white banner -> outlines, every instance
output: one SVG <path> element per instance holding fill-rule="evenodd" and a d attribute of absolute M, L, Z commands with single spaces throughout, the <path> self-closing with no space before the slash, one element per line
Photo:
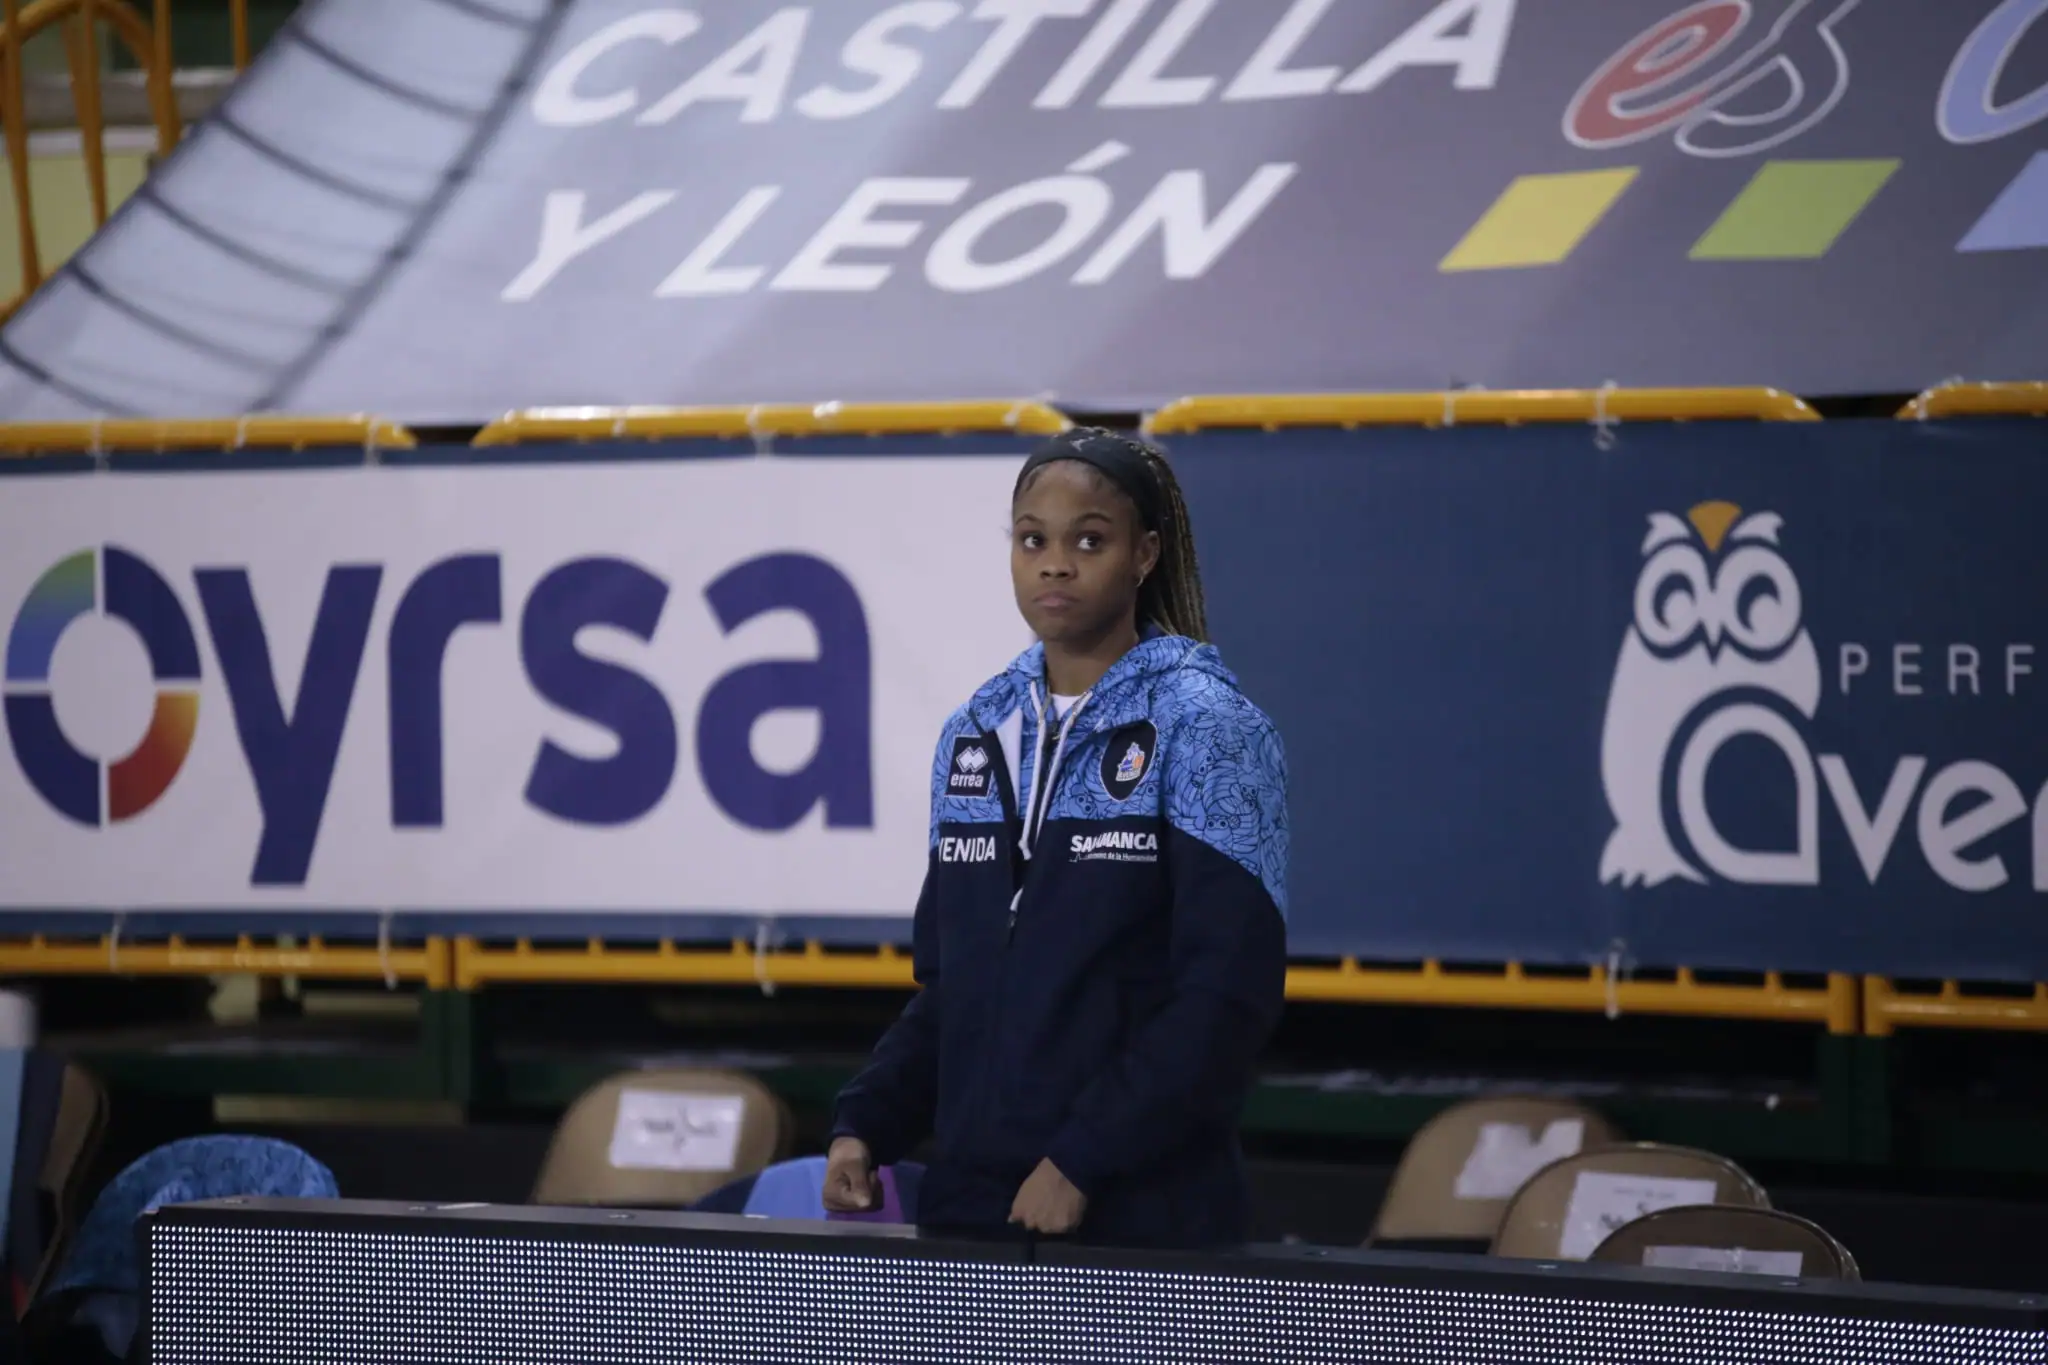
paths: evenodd
<path fill-rule="evenodd" d="M 1003 520 L 1017 460 L 1006 458 L 775 459 L 21 478 L 0 485 L 0 608 L 10 612 L 5 674 L 7 741 L 0 762 L 0 908 L 271 908 L 907 916 L 924 866 L 931 753 L 942 719 L 1028 640 L 1008 586 Z"/>

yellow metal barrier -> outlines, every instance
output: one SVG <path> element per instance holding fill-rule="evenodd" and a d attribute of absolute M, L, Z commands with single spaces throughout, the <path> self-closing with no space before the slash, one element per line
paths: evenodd
<path fill-rule="evenodd" d="M 1871 1037 L 1888 1037 L 1900 1028 L 1944 1028 L 1951 1029 L 2048 1032 L 2048 983 L 2035 983 L 2027 995 L 1997 994 L 1972 989 L 1956 981 L 1944 981 L 1932 992 L 1901 991 L 1892 980 L 1880 977 L 1864 978 L 1864 1031 Z"/>
<path fill-rule="evenodd" d="M 1013 432 L 1028 435 L 1055 435 L 1071 425 L 1058 411 L 1038 402 L 997 400 L 920 404 L 795 404 L 694 408 L 557 408 L 512 412 L 486 426 L 472 442 L 478 448 L 545 442 L 724 438 L 731 439 L 841 435 L 935 435 Z"/>
<path fill-rule="evenodd" d="M 789 950 L 760 951 L 742 940 L 725 947 L 680 947 L 666 940 L 647 946 L 616 945 L 593 939 L 578 947 L 538 947 L 523 938 L 508 946 L 486 946 L 467 936 L 454 941 L 454 978 L 457 989 L 470 990 L 489 984 L 571 984 L 606 983 L 803 986 L 851 988 L 909 989 L 914 985 L 910 955 L 888 946 L 851 952 L 831 952 L 814 942 Z"/>
<path fill-rule="evenodd" d="M 1816 421 L 1819 415 L 1799 397 L 1771 388 L 1701 389 L 1618 389 L 1493 391 L 1475 390 L 1397 394 L 1325 394 L 1191 397 L 1169 404 L 1150 417 L 1145 429 L 1159 437 L 1221 429 L 1390 426 L 1446 427 L 1463 424 L 1588 423 L 1639 421 L 1735 420 Z"/>
<path fill-rule="evenodd" d="M 231 939 L 192 941 L 177 935 L 163 941 L 124 942 L 111 934 L 82 940 L 39 936 L 0 939 L 0 976 L 134 976 L 187 977 L 232 974 L 420 982 L 432 989 L 448 989 L 452 979 L 452 954 L 447 939 L 429 938 L 422 945 L 390 946 L 330 945 L 317 935 L 291 944 L 244 935 Z"/>
<path fill-rule="evenodd" d="M 1773 972 L 1756 985 L 1705 983 L 1683 970 L 1671 982 L 1622 980 L 1610 988 L 1606 972 L 1599 966 L 1573 975 L 1534 974 L 1515 964 L 1482 970 L 1449 970 L 1434 961 L 1412 969 L 1370 967 L 1348 960 L 1333 965 L 1292 965 L 1287 975 L 1287 997 L 1295 1001 L 1448 1007 L 1660 1014 L 1816 1023 L 1843 1035 L 1859 1031 L 1857 981 L 1851 976 L 1830 976 L 1825 986 L 1794 988 Z M 797 948 L 763 951 L 740 939 L 722 947 L 628 946 L 593 939 L 576 946 L 537 946 L 527 940 L 492 946 L 464 936 L 454 944 L 454 979 L 457 989 L 472 990 L 494 984 L 574 984 L 611 983 L 907 989 L 913 988 L 911 957 L 893 946 L 857 951 L 829 951 L 813 941 Z"/>
<path fill-rule="evenodd" d="M 105 114 L 99 32 L 103 24 L 128 51 L 142 73 L 150 121 L 159 154 L 168 154 L 184 132 L 172 76 L 176 68 L 171 31 L 171 0 L 152 0 L 150 19 L 124 0 L 0 0 L 0 112 L 17 224 L 22 294 L 0 305 L 0 320 L 11 314 L 45 279 L 49 263 L 39 248 L 31 187 L 25 43 L 47 29 L 63 26 L 74 111 L 94 224 L 104 224 L 110 207 Z M 228 0 L 235 69 L 246 68 L 250 55 L 248 0 Z"/>
<path fill-rule="evenodd" d="M 1287 995 L 1290 1000 L 1448 1007 L 1648 1014 L 1823 1023 L 1832 1034 L 1854 1035 L 1859 1029 L 1857 978 L 1831 974 L 1822 987 L 1788 986 L 1780 973 L 1767 973 L 1758 985 L 1701 982 L 1691 969 L 1678 969 L 1674 981 L 1611 979 L 1604 966 L 1570 974 L 1534 973 L 1517 964 L 1482 969 L 1452 970 L 1433 960 L 1413 969 L 1370 966 L 1348 959 L 1330 966 L 1295 965 L 1288 970 Z"/>
<path fill-rule="evenodd" d="M 253 416 L 245 418 L 182 420 L 111 419 L 95 422 L 0 424 L 0 456 L 55 454 L 148 453 L 299 449 L 358 446 L 370 449 L 404 449 L 416 446 L 415 436 L 402 426 L 370 417 L 287 417 Z"/>
<path fill-rule="evenodd" d="M 1965 416 L 2048 416 L 2048 382 L 2024 382 L 2020 383 L 1951 383 L 1927 390 L 1906 405 L 1897 415 L 1901 420 L 1927 420 Z"/>

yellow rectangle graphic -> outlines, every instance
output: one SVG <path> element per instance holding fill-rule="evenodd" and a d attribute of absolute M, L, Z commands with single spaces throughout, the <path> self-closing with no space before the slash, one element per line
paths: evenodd
<path fill-rule="evenodd" d="M 1439 266 L 1444 272 L 1516 268 L 1557 264 L 1564 261 L 1609 210 L 1639 173 L 1634 167 L 1595 171 L 1521 176 L 1514 180 Z"/>

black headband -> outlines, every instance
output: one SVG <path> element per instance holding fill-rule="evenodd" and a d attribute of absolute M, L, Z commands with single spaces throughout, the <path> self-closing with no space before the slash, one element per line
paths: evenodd
<path fill-rule="evenodd" d="M 1018 477 L 1012 499 L 1036 470 L 1054 461 L 1075 460 L 1096 469 L 1129 498 L 1137 508 L 1142 526 L 1148 531 L 1160 530 L 1161 500 L 1157 480 L 1148 462 L 1148 450 L 1137 441 L 1100 428 L 1077 428 L 1064 433 L 1039 447 L 1028 457 Z"/>

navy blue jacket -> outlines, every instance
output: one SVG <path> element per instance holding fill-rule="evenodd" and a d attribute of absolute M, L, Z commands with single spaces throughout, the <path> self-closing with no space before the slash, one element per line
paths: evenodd
<path fill-rule="evenodd" d="M 1090 1199 L 1080 1239 L 1124 1245 L 1204 1248 L 1244 1241 L 1249 1209 L 1235 1132 L 1257 1058 L 1282 1009 L 1288 840 L 1284 751 L 1272 723 L 1244 698 L 1212 647 L 1161 634 L 1139 644 L 1060 720 L 1050 715 L 1041 648 L 1034 646 L 947 721 L 934 759 L 929 868 L 915 914 L 914 963 L 921 989 L 840 1098 L 835 1132 L 862 1138 L 879 1165 L 898 1162 L 929 1135 L 934 1149 L 920 1195 L 920 1222 L 931 1228 L 1001 1234 L 1020 1185 L 1046 1157 Z"/>

